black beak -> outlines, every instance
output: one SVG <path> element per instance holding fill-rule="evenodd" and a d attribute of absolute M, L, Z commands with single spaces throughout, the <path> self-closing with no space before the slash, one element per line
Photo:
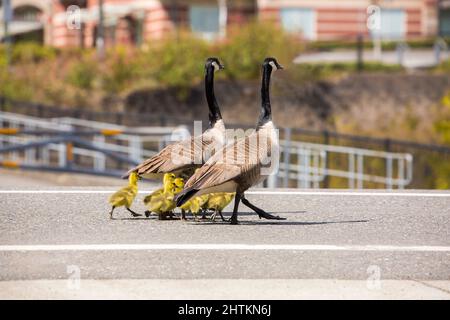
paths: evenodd
<path fill-rule="evenodd" d="M 225 69 L 225 66 L 221 64 L 219 64 L 219 70 L 221 70 Z"/>
<path fill-rule="evenodd" d="M 282 65 L 278 64 L 277 67 L 279 69 L 284 69 L 284 67 Z"/>

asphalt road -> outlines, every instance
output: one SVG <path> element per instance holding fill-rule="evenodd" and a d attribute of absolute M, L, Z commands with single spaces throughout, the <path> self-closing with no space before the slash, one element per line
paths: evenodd
<path fill-rule="evenodd" d="M 186 286 L 186 281 L 195 281 L 189 286 L 204 292 L 212 289 L 202 281 L 226 281 L 230 285 L 234 279 L 264 281 L 244 286 L 253 289 L 253 295 L 243 297 L 258 297 L 263 282 L 272 288 L 288 286 L 298 282 L 297 288 L 304 287 L 303 281 L 318 281 L 308 285 L 324 294 L 322 281 L 332 281 L 337 292 L 336 286 L 356 282 L 352 287 L 357 297 L 365 297 L 357 288 L 371 279 L 389 281 L 395 290 L 379 297 L 400 297 L 411 290 L 410 284 L 418 291 L 419 297 L 450 298 L 450 192 L 404 191 L 391 192 L 375 191 L 337 191 L 253 190 L 246 195 L 250 201 L 276 215 L 287 217 L 285 221 L 261 220 L 241 204 L 240 225 L 235 226 L 220 222 L 160 221 L 153 218 L 131 218 L 127 211 L 117 208 L 115 220 L 109 220 L 107 198 L 113 189 L 103 188 L 62 188 L 55 189 L 35 190 L 0 190 L 0 287 L 1 297 L 29 297 L 23 294 L 35 292 L 25 283 L 32 283 L 36 292 L 42 293 L 43 288 L 58 287 L 56 279 L 67 282 L 75 268 L 87 286 L 95 286 L 96 281 L 120 281 L 122 294 L 148 280 L 154 287 L 163 286 L 168 296 L 175 296 L 166 289 L 174 287 L 177 292 Z M 141 202 L 146 193 L 140 193 L 133 208 L 140 213 L 145 210 Z M 311 297 L 306 292 L 295 289 L 293 297 Z M 53 293 L 58 297 L 67 297 L 66 293 L 54 289 Z M 161 283 L 161 278 L 176 284 Z M 225 292 L 233 292 L 234 287 Z"/>

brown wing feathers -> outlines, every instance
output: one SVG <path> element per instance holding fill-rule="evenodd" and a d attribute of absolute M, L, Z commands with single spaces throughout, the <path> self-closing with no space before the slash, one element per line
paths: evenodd
<path fill-rule="evenodd" d="M 201 166 L 204 161 L 203 156 L 208 150 L 208 148 L 212 146 L 213 141 L 209 139 L 205 140 L 202 135 L 197 137 L 194 137 L 189 140 L 173 144 L 166 147 L 157 154 L 145 161 L 143 163 L 128 171 L 124 177 L 128 177 L 131 172 L 136 172 L 140 175 L 143 175 L 153 173 L 164 173 L 177 171 L 186 169 L 188 168 Z M 177 157 L 177 161 L 173 161 L 172 157 Z"/>

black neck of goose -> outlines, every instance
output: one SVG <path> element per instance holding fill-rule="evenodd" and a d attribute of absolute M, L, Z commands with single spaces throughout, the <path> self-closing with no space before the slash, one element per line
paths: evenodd
<path fill-rule="evenodd" d="M 270 79 L 272 70 L 272 66 L 268 65 L 264 65 L 263 70 L 262 80 L 261 93 L 262 102 L 260 115 L 258 123 L 258 127 L 259 127 L 272 120 L 271 106 L 270 99 L 269 91 L 270 83 Z"/>
<path fill-rule="evenodd" d="M 213 127 L 216 122 L 222 118 L 219 107 L 214 94 L 214 66 L 211 65 L 207 67 L 205 78 L 205 87 L 206 97 L 209 109 L 209 121 L 210 127 Z"/>

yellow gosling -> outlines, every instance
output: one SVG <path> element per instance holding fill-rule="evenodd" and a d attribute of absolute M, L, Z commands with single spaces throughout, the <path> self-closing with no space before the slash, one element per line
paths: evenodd
<path fill-rule="evenodd" d="M 116 207 L 124 206 L 130 212 L 133 217 L 141 216 L 141 215 L 131 210 L 130 207 L 134 200 L 136 196 L 138 191 L 137 182 L 139 178 L 137 173 L 133 172 L 129 177 L 129 182 L 128 186 L 122 188 L 116 192 L 109 198 L 109 202 L 112 206 L 110 213 L 110 218 L 113 219 L 113 212 Z"/>
<path fill-rule="evenodd" d="M 209 195 L 209 197 L 208 201 L 205 205 L 205 206 L 207 210 L 214 210 L 214 212 L 211 216 L 211 220 L 215 222 L 216 215 L 219 214 L 223 222 L 225 220 L 222 214 L 223 209 L 234 199 L 235 193 L 213 193 Z"/>
<path fill-rule="evenodd" d="M 163 187 L 145 198 L 144 202 L 149 209 L 145 213 L 147 217 L 153 212 L 159 215 L 159 218 L 162 219 L 173 215 L 173 210 L 176 206 L 175 202 L 173 201 L 175 194 L 179 193 L 183 189 L 184 183 L 184 179 L 180 178 L 175 178 L 175 175 L 171 174 L 165 174 L 163 181 Z"/>
<path fill-rule="evenodd" d="M 174 186 L 175 175 L 171 173 L 165 173 L 163 180 L 163 188 L 160 188 L 144 198 L 144 203 L 148 209 L 145 213 L 146 217 L 149 217 L 152 212 L 157 214 L 161 217 L 162 214 L 171 210 L 165 210 L 168 206 L 168 202 L 172 201 L 174 196 L 173 192 Z"/>
<path fill-rule="evenodd" d="M 179 177 L 180 178 L 176 178 L 173 182 L 174 186 L 173 193 L 176 194 L 177 194 L 183 190 L 184 184 L 184 179 Z"/>
<path fill-rule="evenodd" d="M 165 194 L 165 200 L 162 204 L 161 209 L 163 212 L 172 216 L 173 212 L 173 211 L 176 207 L 176 203 L 174 202 L 174 198 L 176 194 L 182 191 L 184 184 L 184 179 L 182 178 L 176 178 L 173 182 L 172 184 L 172 188 L 166 193 Z"/>
<path fill-rule="evenodd" d="M 151 202 L 152 198 L 152 197 L 160 195 L 164 193 L 164 188 L 166 187 L 167 189 L 171 187 L 170 186 L 175 179 L 175 175 L 171 173 L 166 173 L 163 178 L 163 187 L 159 189 L 155 190 L 155 191 L 148 195 L 144 198 L 144 204 L 147 205 Z"/>
<path fill-rule="evenodd" d="M 182 219 L 185 220 L 186 218 L 184 213 L 189 212 L 195 216 L 202 210 L 202 206 L 208 201 L 209 196 L 210 195 L 206 194 L 191 199 L 179 207 L 182 211 Z"/>

